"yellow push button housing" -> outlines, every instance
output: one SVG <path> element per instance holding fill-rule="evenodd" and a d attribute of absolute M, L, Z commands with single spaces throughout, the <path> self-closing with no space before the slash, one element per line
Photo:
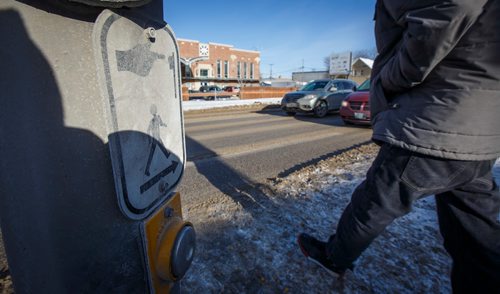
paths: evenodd
<path fill-rule="evenodd" d="M 172 198 L 153 215 L 143 223 L 143 227 L 145 248 L 150 275 L 150 283 L 155 293 L 165 293 L 170 292 L 174 286 L 176 281 L 181 280 L 189 268 L 194 257 L 195 249 L 195 232 L 192 224 L 183 220 L 182 215 L 180 197 L 180 193 L 176 193 Z"/>

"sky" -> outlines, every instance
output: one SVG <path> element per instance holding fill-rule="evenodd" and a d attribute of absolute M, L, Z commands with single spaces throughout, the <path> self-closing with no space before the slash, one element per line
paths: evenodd
<path fill-rule="evenodd" d="M 235 48 L 260 51 L 261 57 L 260 69 L 262 77 L 269 77 L 272 69 L 272 77 L 291 77 L 292 72 L 301 71 L 321 70 L 325 69 L 324 58 L 333 53 L 371 49 L 375 47 L 373 31 L 374 27 L 373 19 L 375 0 L 352 0 L 348 1 L 332 0 L 293 0 L 289 1 L 267 0 L 242 1 L 214 0 L 208 1 L 192 0 L 186 1 L 164 0 L 164 19 L 172 28 L 177 38 L 196 40 L 205 43 L 211 42 L 234 45 Z"/>

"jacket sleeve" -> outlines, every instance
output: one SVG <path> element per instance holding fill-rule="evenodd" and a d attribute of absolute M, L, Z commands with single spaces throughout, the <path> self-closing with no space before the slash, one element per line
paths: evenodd
<path fill-rule="evenodd" d="M 397 0 L 383 0 L 389 14 L 400 26 L 404 27 L 403 40 L 400 47 L 395 54 L 383 67 L 380 74 L 382 85 L 386 93 L 395 93 L 403 91 L 421 83 L 440 61 L 447 56 L 473 24 L 481 13 L 488 0 L 409 0 L 405 1 Z"/>

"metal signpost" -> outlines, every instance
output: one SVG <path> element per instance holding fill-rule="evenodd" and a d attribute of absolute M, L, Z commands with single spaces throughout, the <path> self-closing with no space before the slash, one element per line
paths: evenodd
<path fill-rule="evenodd" d="M 180 281 L 188 269 L 194 256 L 195 234 L 192 225 L 182 219 L 180 196 L 175 190 L 182 177 L 185 161 L 185 150 L 181 95 L 179 52 L 173 31 L 162 21 L 163 1 L 83 0 L 7 1 L 0 2 L 0 35 L 4 41 L 0 47 L 0 107 L 2 111 L 0 118 L 0 215 L 2 233 L 15 290 L 19 293 L 163 293 L 180 291 Z"/>

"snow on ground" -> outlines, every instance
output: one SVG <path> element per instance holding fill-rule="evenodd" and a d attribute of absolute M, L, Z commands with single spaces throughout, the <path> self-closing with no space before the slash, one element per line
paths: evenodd
<path fill-rule="evenodd" d="M 325 240 L 334 230 L 342 211 L 349 201 L 352 191 L 363 179 L 378 149 L 374 144 L 357 147 L 319 163 L 262 184 L 250 182 L 251 190 L 239 191 L 239 195 L 222 195 L 197 204 L 184 203 L 185 216 L 196 226 L 198 243 L 195 260 L 182 284 L 183 293 L 414 293 L 451 293 L 449 277 L 451 261 L 443 247 L 437 224 L 434 201 L 431 197 L 415 202 L 414 211 L 393 223 L 382 233 L 359 259 L 354 273 L 349 272 L 344 282 L 337 281 L 323 270 L 303 257 L 296 243 L 296 236 L 301 232 L 306 232 Z M 278 98 L 274 100 L 192 101 L 183 102 L 184 110 L 188 110 L 249 105 L 256 103 L 280 103 Z M 0 293 L 12 293 L 12 285 L 2 246 L 0 241 Z M 494 167 L 494 175 L 500 185 L 500 159 Z"/>
<path fill-rule="evenodd" d="M 374 242 L 358 261 L 354 274 L 349 271 L 344 282 L 338 281 L 323 270 L 303 257 L 296 243 L 296 236 L 301 232 L 307 232 L 324 240 L 333 232 L 342 211 L 349 201 L 352 191 L 363 179 L 378 149 L 375 145 L 369 144 L 348 151 L 314 165 L 285 176 L 271 180 L 265 185 L 256 185 L 249 195 L 219 197 L 194 207 L 184 202 L 187 217 L 194 223 L 198 236 L 198 242 L 195 260 L 182 284 L 184 293 L 362 293 L 366 292 L 381 293 L 451 293 L 449 276 L 451 261 L 443 247 L 438 227 L 434 199 L 429 197 L 415 203 L 413 212 L 391 224 Z M 259 202 L 252 206 L 241 200 L 246 196 Z M 495 167 L 495 176 L 500 180 L 500 160 Z"/>
<path fill-rule="evenodd" d="M 242 106 L 253 105 L 280 104 L 281 98 L 264 98 L 260 99 L 245 99 L 241 100 L 237 99 L 228 99 L 212 101 L 195 100 L 189 101 L 183 101 L 182 106 L 184 111 L 207 109 L 220 108 L 238 106 Z"/>

